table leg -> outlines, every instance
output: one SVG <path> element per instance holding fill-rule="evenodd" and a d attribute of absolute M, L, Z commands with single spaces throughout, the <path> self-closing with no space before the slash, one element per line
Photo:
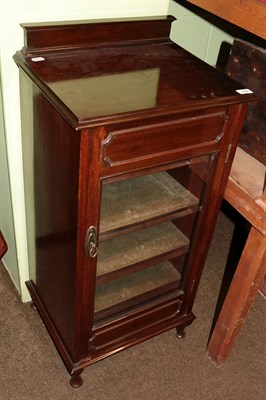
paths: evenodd
<path fill-rule="evenodd" d="M 244 322 L 250 307 L 255 299 L 258 289 L 266 271 L 266 237 L 252 227 L 232 281 L 220 313 L 210 340 L 208 345 L 207 354 L 216 365 L 224 363 L 228 357 L 232 349 Z"/>

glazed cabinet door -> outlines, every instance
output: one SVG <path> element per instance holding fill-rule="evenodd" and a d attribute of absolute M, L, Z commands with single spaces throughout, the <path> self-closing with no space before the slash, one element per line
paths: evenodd
<path fill-rule="evenodd" d="M 101 324 L 105 321 L 116 319 L 144 306 L 173 295 L 177 296 L 182 294 L 182 284 L 193 231 L 200 210 L 204 201 L 205 190 L 212 176 L 213 167 L 216 159 L 215 155 L 204 155 L 186 159 L 176 163 L 174 167 L 155 168 L 122 175 L 102 180 L 98 252 L 97 257 L 95 299 L 94 306 L 94 325 Z"/>

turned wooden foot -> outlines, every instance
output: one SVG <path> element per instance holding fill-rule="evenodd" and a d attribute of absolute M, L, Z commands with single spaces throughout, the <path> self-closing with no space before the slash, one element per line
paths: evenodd
<path fill-rule="evenodd" d="M 176 330 L 176 335 L 178 339 L 183 339 L 186 335 L 185 330 L 186 329 L 182 327 L 182 328 L 177 327 Z"/>
<path fill-rule="evenodd" d="M 73 374 L 71 377 L 69 382 L 72 387 L 74 388 L 78 388 L 83 385 L 83 380 L 80 374 L 81 374 L 81 372 L 77 374 Z"/>

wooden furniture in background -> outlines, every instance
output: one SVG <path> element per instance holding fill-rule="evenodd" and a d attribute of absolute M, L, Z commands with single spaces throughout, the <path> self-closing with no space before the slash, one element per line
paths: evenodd
<path fill-rule="evenodd" d="M 266 190 L 264 189 L 265 179 L 265 166 L 240 148 L 238 148 L 236 154 L 224 198 L 252 224 L 248 238 L 226 297 L 208 345 L 207 354 L 217 365 L 224 363 L 230 355 L 236 340 L 245 321 L 245 319 L 266 273 Z"/>
<path fill-rule="evenodd" d="M 7 244 L 1 231 L 0 232 L 0 260 L 3 257 L 6 252 L 8 248 Z"/>
<path fill-rule="evenodd" d="M 237 0 L 233 1 L 229 0 L 186 0 L 190 3 L 192 3 L 244 29 L 266 40 L 266 0 Z"/>
<path fill-rule="evenodd" d="M 212 360 L 218 365 L 226 361 L 232 349 L 250 308 L 266 273 L 266 191 L 265 187 L 266 163 L 266 50 L 240 40 L 234 40 L 227 68 L 227 73 L 242 85 L 246 85 L 256 93 L 258 101 L 250 104 L 240 137 L 239 146 L 235 157 L 224 197 L 252 226 L 242 254 L 209 343 L 207 353 Z"/>
<path fill-rule="evenodd" d="M 246 111 L 246 102 L 255 98 L 252 94 L 242 95 L 235 90 L 240 88 L 228 77 L 199 60 L 169 40 L 172 17 L 144 20 L 41 25 L 25 25 L 25 48 L 14 56 L 20 70 L 24 163 L 24 174 L 27 186 L 26 203 L 30 268 L 30 279 L 27 283 L 31 296 L 71 376 L 70 384 L 75 388 L 82 384 L 81 374 L 84 368 L 95 362 L 172 328 L 182 337 L 185 329 L 194 319 L 192 308 L 234 155 L 239 134 Z"/>

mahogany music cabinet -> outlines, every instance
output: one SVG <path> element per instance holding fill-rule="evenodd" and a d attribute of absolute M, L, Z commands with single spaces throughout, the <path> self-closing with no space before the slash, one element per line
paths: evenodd
<path fill-rule="evenodd" d="M 173 17 L 154 17 L 147 19 L 22 25 L 25 32 L 25 47 L 13 56 L 20 69 L 22 128 L 30 280 L 26 283 L 32 298 L 71 376 L 70 383 L 75 388 L 82 384 L 81 373 L 86 366 L 174 327 L 181 338 L 185 329 L 193 320 L 192 307 L 229 173 L 247 104 L 254 96 L 224 75 L 187 52 L 168 38 Z"/>

